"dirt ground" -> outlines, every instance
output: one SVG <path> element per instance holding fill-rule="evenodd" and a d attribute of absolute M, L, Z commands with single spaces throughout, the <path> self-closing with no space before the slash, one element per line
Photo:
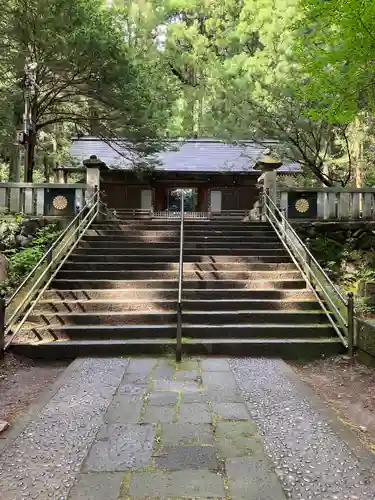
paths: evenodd
<path fill-rule="evenodd" d="M 29 406 L 58 376 L 66 367 L 68 363 L 64 362 L 36 362 L 26 358 L 16 357 L 11 354 L 6 354 L 5 358 L 0 361 L 0 420 L 4 420 L 12 424 Z"/>
<path fill-rule="evenodd" d="M 300 376 L 331 408 L 337 412 L 339 418 L 347 425 L 351 427 L 368 448 L 375 453 L 375 368 L 369 368 L 355 361 L 353 363 L 342 357 L 334 357 L 301 364 L 290 363 L 292 367 Z"/>

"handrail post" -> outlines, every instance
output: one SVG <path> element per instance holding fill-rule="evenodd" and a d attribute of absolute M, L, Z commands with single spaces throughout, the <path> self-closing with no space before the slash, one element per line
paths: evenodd
<path fill-rule="evenodd" d="M 349 292 L 348 295 L 347 307 L 348 327 L 347 325 L 348 333 L 348 355 L 352 358 L 354 354 L 354 346 L 355 348 L 354 341 L 354 297 L 352 292 Z"/>
<path fill-rule="evenodd" d="M 286 244 L 287 241 L 287 234 L 286 230 L 287 226 L 286 221 L 286 210 L 284 207 L 281 211 L 282 215 L 282 227 L 283 239 Z"/>
<path fill-rule="evenodd" d="M 4 340 L 5 330 L 5 299 L 1 298 L 0 299 L 0 358 L 2 358 L 4 354 L 4 346 L 5 338 Z"/>
<path fill-rule="evenodd" d="M 176 344 L 176 362 L 180 362 L 182 357 L 182 292 L 183 270 L 183 257 L 184 235 L 184 192 L 185 191 L 181 190 L 181 213 L 180 236 L 180 248 L 179 257 L 178 280 L 178 289 L 177 312 L 177 321 Z"/>
<path fill-rule="evenodd" d="M 53 250 L 51 247 L 50 249 L 48 249 L 46 256 L 46 262 L 48 268 L 50 266 L 52 262 L 52 258 Z M 51 268 L 49 268 L 47 273 L 48 279 L 51 275 Z"/>

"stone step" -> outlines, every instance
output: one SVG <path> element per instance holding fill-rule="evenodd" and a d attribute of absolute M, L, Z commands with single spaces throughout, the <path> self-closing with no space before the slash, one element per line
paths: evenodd
<path fill-rule="evenodd" d="M 129 270 L 133 271 L 137 270 L 148 271 L 163 270 L 178 271 L 179 263 L 177 262 L 166 261 L 154 262 L 150 261 L 142 262 L 115 262 L 109 261 L 105 262 L 101 261 L 81 261 L 77 262 L 75 258 L 74 260 L 65 262 L 62 271 L 72 270 L 77 271 L 82 270 L 86 271 L 90 270 L 101 271 L 122 271 Z M 184 262 L 184 272 L 203 271 L 209 272 L 224 271 L 233 271 L 237 272 L 248 271 L 289 271 L 296 270 L 295 264 L 291 262 L 287 263 L 237 262 Z"/>
<path fill-rule="evenodd" d="M 58 325 L 38 326 L 21 330 L 21 336 L 30 338 L 36 334 L 45 341 L 55 339 L 61 340 L 98 339 L 124 339 L 157 338 L 161 337 L 168 338 L 176 338 L 177 322 L 166 324 L 144 324 L 110 325 L 97 324 L 93 325 Z M 285 324 L 257 324 L 251 323 L 214 325 L 208 324 L 189 324 L 184 322 L 182 326 L 183 338 L 201 338 L 203 333 L 205 338 L 226 338 L 230 337 L 259 339 L 272 338 L 309 338 L 334 337 L 334 329 L 328 324 L 299 324 L 295 325 Z"/>
<path fill-rule="evenodd" d="M 99 236 L 88 236 L 81 239 L 80 248 L 100 248 L 117 247 L 130 248 L 134 246 L 141 248 L 146 247 L 153 249 L 176 247 L 180 248 L 180 243 L 178 238 L 156 240 L 150 245 L 150 241 L 144 241 L 138 238 L 117 238 L 113 240 Z M 223 247 L 232 249 L 238 247 L 239 249 L 244 248 L 268 248 L 273 249 L 276 245 L 281 247 L 282 243 L 278 240 L 264 240 L 252 238 L 244 241 L 240 239 L 236 240 L 229 238 L 225 238 L 221 237 L 212 239 L 207 237 L 200 240 L 192 239 L 184 240 L 184 248 L 207 248 L 215 247 L 219 248 Z"/>
<path fill-rule="evenodd" d="M 174 228 L 173 230 L 160 228 L 159 230 L 151 229 L 140 230 L 135 228 L 119 229 L 114 230 L 91 228 L 86 231 L 85 236 L 90 238 L 97 237 L 107 237 L 111 239 L 118 237 L 122 238 L 133 237 L 158 237 L 156 236 L 172 238 L 180 236 L 180 228 Z M 278 238 L 276 234 L 270 230 L 231 230 L 213 230 L 211 231 L 203 230 L 184 229 L 184 238 L 187 239 L 194 237 L 198 240 L 202 239 L 205 237 L 213 238 L 228 237 L 235 239 L 259 239 L 268 239 L 277 240 Z"/>
<path fill-rule="evenodd" d="M 81 242 L 99 243 L 104 242 L 120 244 L 135 243 L 133 244 L 144 243 L 175 243 L 179 245 L 179 241 L 180 235 L 177 233 L 173 235 L 167 235 L 163 232 L 159 232 L 159 234 L 153 235 L 127 235 L 123 233 L 112 235 L 84 235 Z M 256 236 L 247 234 L 240 236 L 234 236 L 230 234 L 218 235 L 213 235 L 205 233 L 205 236 L 200 236 L 195 234 L 189 235 L 184 233 L 184 239 L 185 245 L 192 243 L 217 243 L 221 244 L 223 242 L 233 244 L 237 244 L 252 243 L 256 244 L 260 242 L 263 244 L 267 243 L 274 244 L 279 241 L 278 237 L 274 235 L 265 236 L 261 235 Z"/>
<path fill-rule="evenodd" d="M 92 280 L 72 279 L 65 279 L 55 279 L 52 283 L 52 288 L 63 290 L 86 289 L 132 289 L 140 288 L 145 289 L 149 288 L 166 289 L 177 286 L 176 279 L 168 280 L 114 280 L 96 279 Z M 301 278 L 297 279 L 263 280 L 184 280 L 184 290 L 191 289 L 271 289 L 306 289 L 306 282 Z"/>
<path fill-rule="evenodd" d="M 78 264 L 97 262 L 99 259 L 104 265 L 109 264 L 116 264 L 129 263 L 137 265 L 143 264 L 148 265 L 157 265 L 160 263 L 167 263 L 171 265 L 179 261 L 179 256 L 177 252 L 170 254 L 143 254 L 139 255 L 130 253 L 128 254 L 99 254 L 93 251 L 89 254 L 82 252 L 78 253 L 75 251 L 69 258 L 69 262 L 74 262 Z M 250 256 L 246 255 L 238 256 L 229 254 L 225 255 L 184 255 L 184 264 L 188 263 L 202 265 L 202 264 L 215 265 L 218 263 L 237 264 L 246 266 L 248 264 L 283 264 L 292 262 L 289 256 L 286 252 L 276 255 L 268 254 L 259 256 L 255 255 Z"/>
<path fill-rule="evenodd" d="M 232 325 L 236 328 L 240 325 L 261 325 L 269 327 L 273 325 L 285 324 L 300 325 L 319 325 L 327 323 L 327 317 L 321 310 L 301 311 L 284 310 L 280 311 L 274 310 L 247 310 L 215 311 L 214 315 L 211 311 L 191 311 L 183 309 L 183 324 L 194 325 L 215 326 Z M 35 314 L 29 316 L 28 325 L 41 327 L 56 328 L 63 326 L 81 326 L 85 328 L 98 325 L 102 326 L 149 325 L 163 325 L 176 324 L 177 318 L 177 311 L 137 311 L 117 312 L 113 311 L 103 312 L 71 312 L 67 312 Z"/>
<path fill-rule="evenodd" d="M 337 336 L 305 338 L 237 338 L 232 336 L 227 338 L 193 338 L 183 339 L 182 347 L 184 355 L 212 354 L 230 356 L 274 356 L 292 359 L 304 357 L 319 358 L 323 355 L 328 356 L 344 352 L 343 346 Z M 71 340 L 57 342 L 53 341 L 40 343 L 34 343 L 35 337 L 27 343 L 13 344 L 12 351 L 16 354 L 26 357 L 44 359 L 73 359 L 77 357 L 97 356 L 106 356 L 158 354 L 165 356 L 166 352 L 172 354 L 175 350 L 176 340 L 171 338 L 114 339 L 108 340 Z"/>
<path fill-rule="evenodd" d="M 58 272 L 57 279 L 61 280 L 65 279 L 98 280 L 171 280 L 178 280 L 178 269 L 172 270 L 144 270 L 140 269 L 124 270 L 89 270 L 91 269 L 80 270 L 76 269 L 72 270 L 65 269 Z M 249 271 L 223 270 L 211 270 L 207 271 L 195 269 L 191 271 L 184 269 L 183 276 L 183 280 L 201 280 L 205 281 L 218 280 L 291 280 L 300 280 L 300 272 L 296 270 Z"/>
<path fill-rule="evenodd" d="M 286 338 L 274 339 L 270 338 L 258 339 L 231 338 L 211 338 L 188 339 L 182 343 L 183 355 L 205 355 L 210 354 L 230 356 L 275 356 L 287 359 L 294 359 L 303 357 L 316 358 L 333 355 L 344 352 L 343 346 L 337 337 L 307 338 Z M 135 356 L 149 354 L 159 355 L 172 354 L 175 349 L 176 340 L 169 338 L 145 338 L 143 339 L 99 340 L 74 340 L 55 342 L 33 343 L 32 339 L 29 343 L 13 344 L 12 351 L 18 355 L 38 359 L 73 359 L 77 357 L 131 355 Z"/>
<path fill-rule="evenodd" d="M 184 226 L 185 230 L 202 230 L 206 231 L 217 230 L 230 230 L 273 231 L 271 226 L 269 224 L 261 222 L 244 222 L 232 220 L 226 221 L 194 221 L 187 219 L 184 222 Z M 162 229 L 175 228 L 179 230 L 180 226 L 180 220 L 171 220 L 166 221 L 154 220 L 138 220 L 132 221 L 114 220 L 110 220 L 103 222 L 95 222 L 89 227 L 94 228 L 110 229 L 114 227 L 120 227 L 140 229 L 146 228 L 151 230 L 160 228 Z"/>
<path fill-rule="evenodd" d="M 61 300 L 57 299 L 45 299 L 38 302 L 34 309 L 34 313 L 75 312 L 115 312 L 138 311 L 152 311 L 157 312 L 176 311 L 177 303 L 177 297 L 175 292 L 175 298 L 171 300 L 165 299 L 152 299 L 148 300 L 136 299 L 117 299 L 112 300 L 108 299 L 95 299 L 91 300 L 83 299 L 78 300 L 70 299 Z M 245 299 L 238 299 L 232 300 L 228 298 L 227 299 L 207 300 L 184 300 L 183 305 L 183 311 L 221 311 L 254 310 L 272 310 L 281 311 L 285 310 L 304 311 L 313 311 L 319 310 L 320 306 L 316 300 L 311 298 L 298 300 L 289 299 L 279 300 L 275 299 L 263 300 L 255 299 L 251 300 Z"/>
<path fill-rule="evenodd" d="M 238 256 L 253 256 L 260 258 L 263 256 L 286 256 L 290 259 L 289 255 L 283 247 L 271 248 L 227 248 L 224 246 L 220 248 L 216 247 L 210 247 L 206 246 L 191 248 L 184 246 L 184 260 L 190 256 L 200 257 L 207 256 L 223 255 Z M 172 248 L 167 245 L 157 247 L 154 245 L 146 244 L 142 247 L 136 246 L 116 247 L 112 246 L 102 247 L 96 247 L 88 246 L 86 249 L 81 247 L 75 250 L 75 254 L 92 255 L 132 255 L 136 254 L 141 255 L 148 255 L 152 254 L 156 256 L 158 255 L 166 256 L 168 255 L 179 256 L 179 247 Z"/>
<path fill-rule="evenodd" d="M 84 289 L 80 288 L 72 289 L 57 289 L 52 288 L 44 292 L 43 296 L 43 300 L 99 300 L 143 300 L 147 301 L 160 300 L 168 300 L 177 301 L 177 293 L 178 291 L 176 283 L 172 283 L 168 289 L 147 288 L 107 289 Z M 191 300 L 205 301 L 210 300 L 256 300 L 266 301 L 273 300 L 301 300 L 314 299 L 313 292 L 305 288 L 299 290 L 277 289 L 195 289 L 184 289 L 184 301 Z"/>

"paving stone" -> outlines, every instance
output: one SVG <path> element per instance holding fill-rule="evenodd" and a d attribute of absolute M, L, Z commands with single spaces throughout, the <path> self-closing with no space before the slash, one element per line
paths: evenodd
<path fill-rule="evenodd" d="M 217 463 L 215 449 L 211 446 L 190 445 L 192 446 L 186 446 L 166 447 L 161 450 L 155 458 L 155 464 L 157 468 L 168 470 L 197 469 L 204 469 L 215 470 L 217 467 Z"/>
<path fill-rule="evenodd" d="M 151 392 L 148 396 L 148 404 L 151 406 L 173 406 L 177 404 L 179 399 L 178 394 L 177 392 L 157 391 L 159 392 Z"/>
<path fill-rule="evenodd" d="M 213 427 L 209 424 L 202 424 L 176 423 L 174 424 L 166 424 L 162 425 L 161 438 L 162 445 L 166 447 L 171 446 L 194 444 L 196 443 L 203 444 L 213 444 Z"/>
<path fill-rule="evenodd" d="M 180 417 L 179 421 L 182 423 L 211 423 L 212 419 L 211 413 L 209 407 L 207 403 L 194 403 L 188 404 L 182 403 L 179 409 Z"/>
<path fill-rule="evenodd" d="M 155 366 L 157 362 L 157 358 L 138 358 L 136 359 L 131 359 L 128 366 L 126 370 L 127 373 L 149 375 Z"/>
<path fill-rule="evenodd" d="M 147 387 L 149 385 L 150 381 L 150 375 L 148 374 L 136 373 L 125 373 L 122 381 L 121 382 L 120 386 L 125 385 L 133 384 L 134 385 Z"/>
<path fill-rule="evenodd" d="M 201 500 L 213 498 L 225 498 L 225 490 L 222 478 L 215 473 L 205 470 L 187 470 L 185 471 L 161 472 L 145 472 L 133 473 L 131 479 L 128 494 L 132 500 L 140 500 L 165 499 L 169 498 L 178 499 L 197 499 Z"/>
<path fill-rule="evenodd" d="M 131 395 L 135 397 L 137 396 L 140 398 L 144 397 L 147 392 L 147 386 L 146 384 L 142 385 L 138 385 L 133 383 L 124 383 L 126 384 L 122 384 L 118 387 L 117 394 L 120 395 L 124 395 L 126 394 Z"/>
<path fill-rule="evenodd" d="M 145 411 L 143 418 L 143 422 L 148 423 L 171 423 L 176 421 L 176 407 L 148 406 Z"/>
<path fill-rule="evenodd" d="M 263 453 L 263 448 L 261 439 L 256 433 L 256 426 L 253 422 L 245 421 L 232 422 L 226 421 L 217 423 L 215 437 L 216 447 L 221 457 L 228 458 L 258 455 Z"/>
<path fill-rule="evenodd" d="M 189 380 L 198 382 L 199 373 L 197 370 L 193 370 L 191 371 L 182 371 L 176 372 L 175 376 L 176 380 L 184 380 L 189 381 Z"/>
<path fill-rule="evenodd" d="M 97 440 L 92 447 L 85 464 L 85 471 L 124 471 L 134 469 L 147 467 L 151 465 L 152 450 L 155 437 L 155 426 L 148 424 L 143 425 L 129 424 L 127 425 L 115 424 L 103 426 L 98 435 Z"/>
<path fill-rule="evenodd" d="M 220 403 L 238 402 L 241 403 L 245 401 L 240 391 L 236 388 L 227 388 L 208 388 L 206 398 L 210 401 Z"/>
<path fill-rule="evenodd" d="M 138 396 L 135 401 L 134 396 L 130 395 L 117 395 L 109 407 L 107 413 L 105 417 L 105 422 L 111 424 L 118 424 L 135 423 L 139 422 L 142 408 L 144 403 L 143 399 Z"/>
<path fill-rule="evenodd" d="M 165 391 L 188 392 L 195 392 L 199 390 L 199 386 L 198 383 L 190 381 L 178 381 L 158 380 L 154 380 L 152 386 L 154 391 Z"/>
<path fill-rule="evenodd" d="M 215 402 L 211 405 L 213 406 L 213 410 L 219 420 L 229 420 L 233 421 L 238 420 L 249 420 L 249 416 L 246 405 L 243 403 L 217 403 Z"/>
<path fill-rule="evenodd" d="M 237 387 L 236 382 L 232 373 L 231 372 L 219 371 L 213 372 L 215 371 L 207 371 L 202 374 L 203 383 L 205 390 L 213 389 L 220 390 L 224 388 L 236 389 Z"/>
<path fill-rule="evenodd" d="M 170 482 L 169 493 L 170 497 L 182 497 L 186 499 L 197 499 L 201 500 L 205 498 L 225 498 L 226 494 L 222 477 L 216 473 L 205 470 L 183 470 L 169 473 Z"/>
<path fill-rule="evenodd" d="M 172 380 L 173 377 L 175 372 L 175 367 L 173 362 L 173 365 L 170 361 L 161 359 L 158 363 L 157 367 L 153 370 L 152 375 L 152 379 L 155 380 Z"/>
<path fill-rule="evenodd" d="M 175 363 L 176 368 L 176 372 L 182 371 L 186 371 L 199 370 L 199 368 L 200 364 L 198 360 L 193 358 L 185 358 L 179 363 Z"/>
<path fill-rule="evenodd" d="M 259 460 L 252 458 L 243 458 L 230 459 L 226 461 L 226 470 L 228 478 L 230 496 L 232 500 L 285 500 L 286 498 L 281 487 L 281 485 L 276 475 L 272 470 L 267 460 Z"/>
<path fill-rule="evenodd" d="M 130 485 L 129 487 L 128 494 L 132 500 L 147 500 L 153 498 L 165 499 L 169 497 L 168 490 L 168 477 L 166 473 L 162 472 L 138 472 L 131 475 Z"/>
<path fill-rule="evenodd" d="M 181 393 L 181 403 L 206 403 L 210 401 L 209 394 L 203 391 L 196 390 L 194 391 Z"/>
<path fill-rule="evenodd" d="M 81 474 L 77 483 L 73 487 L 68 498 L 70 500 L 117 500 L 118 498 L 121 486 L 124 476 L 123 472 L 111 473 L 105 473 L 102 472 L 98 473 L 89 473 Z"/>
<path fill-rule="evenodd" d="M 204 371 L 220 372 L 221 371 L 228 372 L 232 372 L 231 371 L 228 360 L 224 358 L 210 358 L 206 359 L 201 360 L 201 369 Z"/>

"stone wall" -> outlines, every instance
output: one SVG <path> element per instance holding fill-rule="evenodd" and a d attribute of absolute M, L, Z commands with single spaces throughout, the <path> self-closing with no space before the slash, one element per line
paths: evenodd
<path fill-rule="evenodd" d="M 362 360 L 371 365 L 375 366 L 375 320 L 357 320 L 357 341 L 359 352 L 359 356 Z"/>

